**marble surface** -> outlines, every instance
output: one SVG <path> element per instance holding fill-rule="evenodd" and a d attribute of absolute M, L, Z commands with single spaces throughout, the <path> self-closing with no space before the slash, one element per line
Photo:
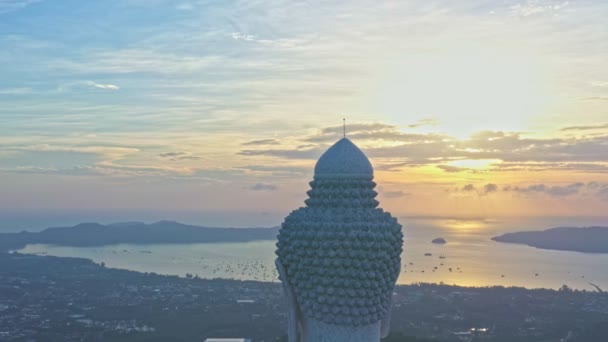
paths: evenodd
<path fill-rule="evenodd" d="M 380 321 L 372 324 L 354 327 L 341 326 L 328 324 L 312 319 L 305 318 L 302 327 L 302 342 L 367 342 L 380 341 L 381 336 Z"/>
<path fill-rule="evenodd" d="M 315 167 L 315 179 L 327 177 L 333 177 L 338 176 L 345 177 L 365 177 L 371 179 L 373 176 L 373 169 L 369 160 L 362 151 L 347 138 L 342 138 L 326 151 L 319 159 Z"/>
<path fill-rule="evenodd" d="M 294 310 L 302 314 L 298 322 L 311 322 L 315 329 L 304 327 L 312 332 L 327 326 L 349 327 L 353 330 L 373 326 L 379 337 L 380 323 L 389 314 L 392 291 L 400 272 L 403 238 L 402 227 L 392 215 L 378 207 L 376 184 L 373 180 L 373 169 L 365 154 L 345 137 L 331 147 L 319 160 L 315 169 L 315 175 L 304 207 L 295 210 L 286 217 L 279 232 L 276 255 L 284 270 L 283 282 L 295 298 Z"/>

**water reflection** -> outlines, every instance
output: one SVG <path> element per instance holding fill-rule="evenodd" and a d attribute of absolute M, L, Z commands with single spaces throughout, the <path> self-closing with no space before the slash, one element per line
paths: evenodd
<path fill-rule="evenodd" d="M 608 271 L 604 268 L 608 261 L 608 254 L 591 254 L 537 249 L 521 245 L 502 244 L 489 240 L 495 235 L 524 225 L 516 222 L 479 220 L 407 220 L 401 220 L 404 224 L 405 241 L 401 273 L 398 282 L 404 284 L 424 282 L 453 284 L 469 286 L 483 286 L 494 285 L 553 288 L 557 289 L 565 284 L 572 288 L 595 290 L 589 282 L 608 290 Z M 156 245 L 118 245 L 88 248 L 41 245 L 29 245 L 20 252 L 27 253 L 87 258 L 111 267 L 182 276 L 188 274 L 205 278 L 222 278 L 265 281 L 278 281 L 274 265 L 275 241 L 257 241 L 259 242 L 177 245 L 162 244 Z M 441 236 L 447 240 L 446 245 L 434 244 L 430 241 Z M 529 227 L 537 223 L 526 222 Z M 540 227 L 551 227 L 546 223 Z"/>

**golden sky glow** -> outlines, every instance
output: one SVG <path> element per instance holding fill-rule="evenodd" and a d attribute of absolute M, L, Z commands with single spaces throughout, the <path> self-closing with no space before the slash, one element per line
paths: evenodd
<path fill-rule="evenodd" d="M 24 1 L 18 6 L 0 6 L 0 182 L 0 210 L 87 209 L 130 209 L 246 212 L 279 222 L 286 212 L 303 203 L 316 158 L 342 135 L 342 118 L 346 116 L 348 136 L 365 151 L 374 164 L 382 205 L 399 215 L 473 216 L 522 215 L 603 215 L 608 209 L 608 52 L 608 5 L 601 1 L 573 2 L 543 0 L 495 2 L 474 1 L 336 2 L 320 5 L 264 1 L 249 5 L 246 10 L 228 3 L 205 4 L 194 1 L 178 6 L 171 2 L 127 1 L 101 8 L 99 3 L 57 4 Z M 102 11 L 114 14 L 109 22 L 94 15 Z M 51 21 L 56 31 L 43 30 Z"/>

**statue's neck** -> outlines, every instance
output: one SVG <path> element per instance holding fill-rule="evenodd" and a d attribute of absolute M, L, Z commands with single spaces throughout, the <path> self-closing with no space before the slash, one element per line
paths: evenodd
<path fill-rule="evenodd" d="M 301 342 L 379 342 L 381 335 L 380 322 L 369 325 L 356 327 L 332 325 L 308 318 L 303 318 L 302 327 L 302 337 Z"/>

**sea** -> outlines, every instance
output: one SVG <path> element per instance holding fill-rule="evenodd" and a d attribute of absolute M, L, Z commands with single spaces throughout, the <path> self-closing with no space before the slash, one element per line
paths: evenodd
<path fill-rule="evenodd" d="M 596 286 L 608 291 L 608 254 L 597 254 L 539 249 L 523 245 L 493 242 L 490 238 L 507 232 L 541 230 L 556 227 L 608 226 L 608 217 L 598 217 L 457 218 L 445 217 L 400 217 L 399 221 L 404 227 L 404 241 L 401 272 L 398 280 L 398 284 L 431 283 L 478 287 L 495 286 L 509 286 L 558 289 L 564 285 L 574 289 L 596 291 Z M 275 241 L 257 241 L 242 243 L 149 244 L 145 245 L 121 244 L 98 247 L 69 247 L 38 244 L 27 246 L 17 252 L 31 254 L 86 258 L 98 263 L 103 263 L 108 267 L 161 274 L 274 282 L 278 281 L 274 264 L 275 256 Z M 24 228 L 24 224 L 7 226 L 0 218 L 0 226 L 5 231 L 16 231 L 6 227 Z M 436 238 L 443 238 L 448 242 L 441 245 L 430 242 Z M 41 219 L 33 230 L 40 230 L 43 225 Z M 206 225 L 198 219 L 187 223 Z"/>

